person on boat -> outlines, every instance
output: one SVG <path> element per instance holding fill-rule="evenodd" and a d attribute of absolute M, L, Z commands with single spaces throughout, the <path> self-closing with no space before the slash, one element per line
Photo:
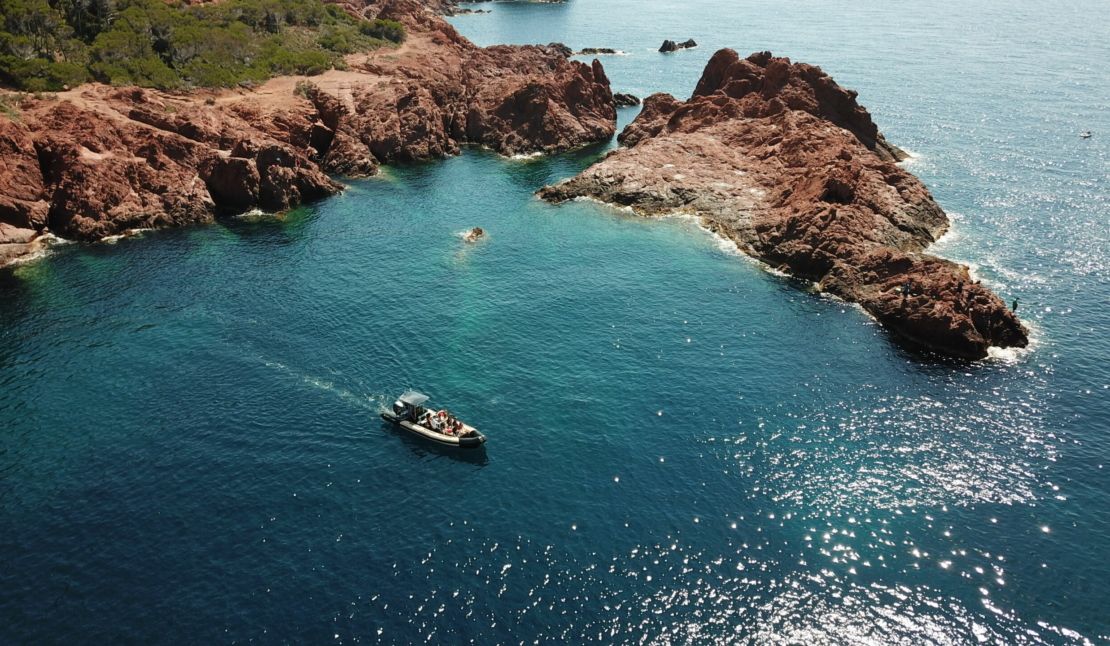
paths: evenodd
<path fill-rule="evenodd" d="M 433 430 L 437 432 L 443 433 L 447 427 L 448 414 L 446 410 L 440 410 L 435 415 L 433 419 Z"/>

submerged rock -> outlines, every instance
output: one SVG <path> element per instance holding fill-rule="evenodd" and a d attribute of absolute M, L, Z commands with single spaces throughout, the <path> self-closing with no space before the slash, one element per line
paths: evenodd
<path fill-rule="evenodd" d="M 623 147 L 575 177 L 539 192 L 546 200 L 559 201 L 585 196 L 628 207 L 646 215 L 682 212 L 697 215 L 710 230 L 735 242 L 742 251 L 778 269 L 815 282 L 819 289 L 859 304 L 886 327 L 915 342 L 944 354 L 975 359 L 985 357 L 989 347 L 1024 347 L 1028 342 L 1026 329 L 1000 298 L 970 278 L 968 267 L 923 253 L 948 227 L 948 218 L 920 181 L 896 164 L 905 154 L 886 142 L 853 91 L 842 88 L 818 68 L 759 52 L 743 59 L 727 48 L 716 53 L 708 63 L 692 97 L 684 102 L 662 93 L 646 98 L 640 115 L 619 135 Z"/>
<path fill-rule="evenodd" d="M 465 233 L 463 237 L 464 241 L 470 243 L 474 242 L 483 237 L 485 234 L 484 230 L 480 227 L 474 227 Z"/>

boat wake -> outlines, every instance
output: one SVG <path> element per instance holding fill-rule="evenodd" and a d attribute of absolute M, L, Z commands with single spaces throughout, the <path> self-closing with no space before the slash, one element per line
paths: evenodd
<path fill-rule="evenodd" d="M 391 399 L 389 395 L 381 394 L 361 395 L 337 385 L 333 381 L 297 371 L 290 368 L 281 362 L 273 361 L 263 361 L 264 365 L 279 371 L 292 378 L 314 388 L 333 394 L 339 399 L 355 407 L 375 413 L 379 413 L 386 409 Z"/>

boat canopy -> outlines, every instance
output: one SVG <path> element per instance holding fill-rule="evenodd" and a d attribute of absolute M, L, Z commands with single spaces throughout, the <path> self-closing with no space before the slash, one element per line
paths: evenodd
<path fill-rule="evenodd" d="M 414 391 L 407 391 L 399 397 L 399 401 L 405 404 L 413 407 L 422 405 L 424 403 L 429 400 L 429 397 L 421 393 Z"/>

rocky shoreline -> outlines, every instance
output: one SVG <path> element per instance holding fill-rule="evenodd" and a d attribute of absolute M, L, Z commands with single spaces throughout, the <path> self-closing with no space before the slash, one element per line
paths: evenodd
<path fill-rule="evenodd" d="M 0 265 L 38 251 L 47 232 L 72 240 L 92 241 L 134 230 L 211 222 L 218 214 L 244 212 L 256 207 L 275 212 L 336 193 L 343 187 L 329 176 L 369 176 L 382 164 L 434 159 L 458 153 L 462 145 L 482 145 L 505 155 L 558 152 L 610 138 L 617 128 L 614 98 L 601 64 L 573 61 L 561 46 L 473 46 L 431 8 L 413 0 L 387 0 L 343 7 L 361 17 L 394 19 L 406 26 L 407 38 L 401 46 L 348 57 L 346 70 L 332 70 L 310 78 L 278 77 L 253 90 L 175 93 L 92 84 L 44 98 L 23 97 L 15 117 L 0 116 Z"/>
<path fill-rule="evenodd" d="M 276 212 L 341 191 L 333 176 L 370 176 L 383 164 L 430 160 L 458 153 L 462 145 L 480 145 L 506 155 L 558 152 L 610 138 L 616 129 L 616 105 L 635 105 L 635 97 L 614 94 L 600 62 L 575 61 L 565 45 L 476 47 L 440 17 L 455 5 L 437 0 L 373 0 L 341 7 L 360 18 L 396 20 L 404 25 L 408 37 L 401 46 L 347 57 L 346 68 L 311 77 L 278 77 L 253 90 L 170 92 L 90 84 L 49 97 L 23 97 L 16 115 L 0 116 L 0 266 L 42 252 L 52 235 L 89 242 L 138 230 L 212 222 L 218 215 L 260 209 Z M 649 214 L 688 213 L 753 257 L 864 308 L 884 326 L 917 343 L 949 355 L 978 359 L 992 347 L 1025 347 L 1028 331 L 1000 298 L 971 278 L 967 267 L 923 253 L 948 227 L 948 218 L 920 181 L 897 165 L 905 153 L 887 142 L 851 90 L 843 89 L 818 68 L 759 52 L 744 60 L 727 48 L 713 55 L 689 101 L 658 93 L 644 100 L 642 112 L 618 137 L 624 146 L 574 178 L 538 192 L 552 202 L 584 196 Z"/>
<path fill-rule="evenodd" d="M 692 97 L 685 102 L 663 93 L 646 98 L 641 114 L 618 136 L 623 146 L 576 177 L 538 191 L 541 197 L 554 202 L 584 197 L 631 208 L 643 215 L 686 213 L 698 216 L 707 228 L 735 242 L 741 251 L 791 275 L 814 282 L 819 290 L 859 304 L 881 324 L 906 339 L 946 355 L 972 359 L 987 357 L 989 347 L 1026 347 L 1028 331 L 1000 298 L 971 277 L 967 267 L 923 252 L 948 229 L 948 217 L 919 180 L 896 164 L 906 155 L 886 141 L 853 92 L 840 87 L 817 67 L 795 63 L 763 51 L 743 59 L 727 48 L 716 53 L 708 63 Z"/>

